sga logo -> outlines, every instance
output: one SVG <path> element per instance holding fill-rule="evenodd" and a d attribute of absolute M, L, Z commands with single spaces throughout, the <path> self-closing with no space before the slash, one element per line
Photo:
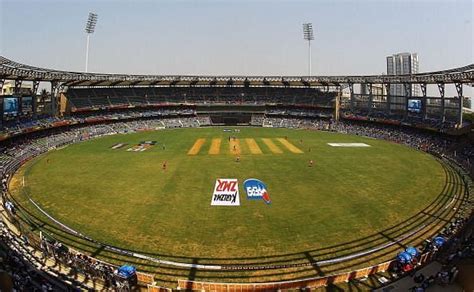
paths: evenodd
<path fill-rule="evenodd" d="M 266 185 L 261 181 L 257 179 L 252 178 L 244 181 L 244 188 L 247 194 L 247 199 L 255 200 L 259 200 L 259 199 L 263 200 L 266 204 L 270 204 L 271 202 L 270 196 L 269 196 Z"/>
<path fill-rule="evenodd" d="M 211 202 L 211 205 L 216 206 L 240 206 L 240 201 L 238 183 L 238 179 L 217 179 L 216 182 Z"/>

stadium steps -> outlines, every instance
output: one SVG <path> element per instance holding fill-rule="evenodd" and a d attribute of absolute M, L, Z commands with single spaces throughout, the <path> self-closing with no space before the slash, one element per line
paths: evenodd
<path fill-rule="evenodd" d="M 71 98 L 68 100 L 72 103 L 73 107 L 78 108 L 89 108 L 93 106 L 88 98 Z"/>
<path fill-rule="evenodd" d="M 105 286 L 99 281 L 92 281 L 88 279 L 82 274 L 78 273 L 73 277 L 70 276 L 72 270 L 67 266 L 52 258 L 44 256 L 42 252 L 29 245 L 26 245 L 25 242 L 20 242 L 20 238 L 21 232 L 9 220 L 5 214 L 6 211 L 0 206 L 0 211 L 2 214 L 2 220 L 10 231 L 14 244 L 8 246 L 24 258 L 22 259 L 33 266 L 37 271 L 47 273 L 49 281 L 54 283 L 64 291 L 68 291 L 70 289 L 56 279 L 61 279 L 66 284 L 84 289 L 104 290 Z"/>
<path fill-rule="evenodd" d="M 93 108 L 94 107 L 106 107 L 111 106 L 110 102 L 105 98 L 89 98 L 90 102 Z"/>
<path fill-rule="evenodd" d="M 135 105 L 148 105 L 149 103 L 147 99 L 143 97 L 141 97 L 129 96 L 128 99 L 130 103 L 130 104 Z"/>

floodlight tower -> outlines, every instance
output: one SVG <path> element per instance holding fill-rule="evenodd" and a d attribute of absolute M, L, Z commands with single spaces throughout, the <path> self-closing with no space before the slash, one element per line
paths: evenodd
<path fill-rule="evenodd" d="M 312 23 L 303 23 L 303 27 L 304 39 L 308 41 L 308 76 L 311 76 L 311 41 L 315 39 L 314 38 Z"/>
<path fill-rule="evenodd" d="M 98 16 L 96 13 L 90 12 L 89 13 L 88 19 L 86 23 L 85 31 L 87 34 L 86 56 L 85 67 L 85 72 L 88 72 L 88 67 L 89 49 L 90 35 L 95 32 L 95 27 L 97 22 Z"/>

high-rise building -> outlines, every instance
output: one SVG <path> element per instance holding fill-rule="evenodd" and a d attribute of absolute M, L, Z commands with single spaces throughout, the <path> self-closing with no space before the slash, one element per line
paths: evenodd
<path fill-rule="evenodd" d="M 417 53 L 399 53 L 387 57 L 387 75 L 395 75 L 414 74 L 418 73 L 419 68 L 419 64 L 418 57 Z M 405 96 L 406 94 L 405 89 L 403 84 L 390 84 L 390 96 Z M 420 89 L 418 85 L 412 85 L 409 89 L 409 96 L 420 96 Z"/>

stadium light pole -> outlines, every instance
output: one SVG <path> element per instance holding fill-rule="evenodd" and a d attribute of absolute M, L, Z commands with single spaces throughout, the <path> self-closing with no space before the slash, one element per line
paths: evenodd
<path fill-rule="evenodd" d="M 315 39 L 314 38 L 312 23 L 303 23 L 303 29 L 304 39 L 308 41 L 308 76 L 311 76 L 311 41 Z"/>
<path fill-rule="evenodd" d="M 85 72 L 88 72 L 88 65 L 89 53 L 89 49 L 90 35 L 95 32 L 95 27 L 97 22 L 98 16 L 96 13 L 90 12 L 89 13 L 88 19 L 86 23 L 85 31 L 87 35 L 86 53 L 85 68 Z"/>

